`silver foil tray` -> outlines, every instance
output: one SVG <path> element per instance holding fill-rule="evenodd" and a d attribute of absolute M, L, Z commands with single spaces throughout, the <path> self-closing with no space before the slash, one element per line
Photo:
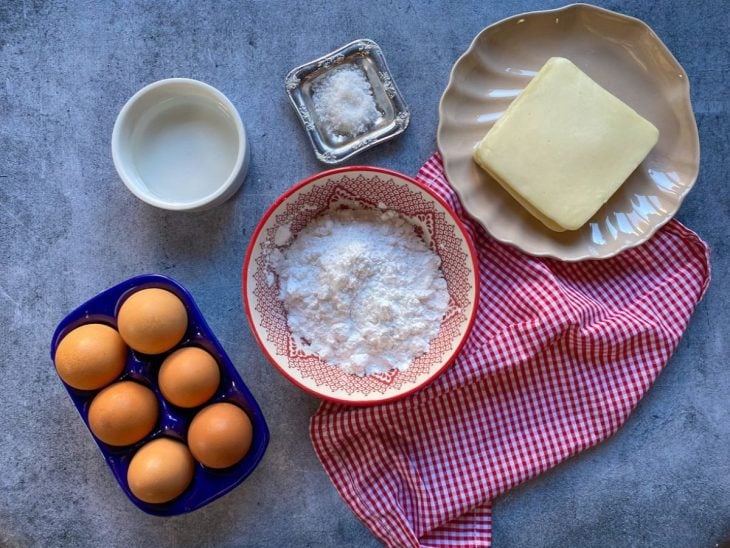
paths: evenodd
<path fill-rule="evenodd" d="M 291 70 L 286 77 L 285 82 L 286 91 L 304 127 L 319 160 L 328 164 L 335 164 L 343 161 L 358 153 L 390 139 L 403 132 L 409 124 L 410 112 L 391 75 L 380 47 L 373 40 L 361 39 L 352 42 L 322 57 Z M 313 103 L 313 89 L 317 82 L 331 70 L 346 64 L 352 65 L 363 71 L 371 86 L 377 109 L 380 115 L 369 130 L 352 138 L 333 133 L 321 124 Z"/>

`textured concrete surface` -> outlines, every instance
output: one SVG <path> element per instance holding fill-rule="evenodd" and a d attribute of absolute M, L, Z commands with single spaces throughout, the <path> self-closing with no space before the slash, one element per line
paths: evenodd
<path fill-rule="evenodd" d="M 240 297 L 240 272 L 245 246 L 262 211 L 290 184 L 321 169 L 283 93 L 282 79 L 289 69 L 361 36 L 378 41 L 412 110 L 412 125 L 402 137 L 355 160 L 414 173 L 435 147 L 438 102 L 453 63 L 481 27 L 516 12 L 560 5 L 561 1 L 367 2 L 81 2 L 4 0 L 0 2 L 0 460 L 0 546 L 103 545 L 372 546 L 377 544 L 341 501 L 313 455 L 307 432 L 308 418 L 318 404 L 279 376 L 259 352 L 246 324 Z M 730 199 L 727 191 L 730 69 L 729 21 L 724 0 L 648 2 L 633 0 L 600 3 L 646 20 L 689 72 L 703 149 L 701 177 L 678 217 L 709 241 L 713 249 L 714 282 L 665 372 L 618 436 L 499 499 L 494 508 L 494 546 L 656 546 L 711 547 L 730 540 L 730 373 L 727 341 Z M 54 327 L 70 309 L 108 286 L 143 271 L 170 274 L 188 287 L 267 414 L 273 440 L 260 467 L 243 486 L 199 512 L 172 519 L 157 519 L 139 512 L 120 491 L 54 373 L 47 351 Z M 206 80 L 227 94 L 243 115 L 253 143 L 253 166 L 241 191 L 226 205 L 205 214 L 168 213 L 142 204 L 124 188 L 113 169 L 109 143 L 114 118 L 126 99 L 146 83 L 173 75 Z"/>

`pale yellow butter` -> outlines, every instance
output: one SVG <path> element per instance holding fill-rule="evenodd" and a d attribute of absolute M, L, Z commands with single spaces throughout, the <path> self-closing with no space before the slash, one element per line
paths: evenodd
<path fill-rule="evenodd" d="M 555 231 L 574 230 L 583 226 L 615 192 L 642 161 L 657 142 L 659 133 L 656 127 L 592 80 L 568 59 L 556 57 L 548 61 L 480 142 L 474 153 L 474 160 L 488 172 L 527 209 L 547 226 Z"/>

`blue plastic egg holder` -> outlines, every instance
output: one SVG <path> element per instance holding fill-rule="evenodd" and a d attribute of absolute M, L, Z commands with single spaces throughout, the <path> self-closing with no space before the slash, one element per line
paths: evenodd
<path fill-rule="evenodd" d="M 92 435 L 112 472 L 123 490 L 134 504 L 147 513 L 160 516 L 173 516 L 193 511 L 213 501 L 227 493 L 244 481 L 256 467 L 262 458 L 269 441 L 269 432 L 262 412 L 231 361 L 207 324 L 189 292 L 173 279 L 159 275 L 141 275 L 125 281 L 99 294 L 74 310 L 63 319 L 56 329 L 51 343 L 51 359 L 55 359 L 56 350 L 61 339 L 72 330 L 86 323 L 104 323 L 116 329 L 116 317 L 120 306 L 127 297 L 138 290 L 155 287 L 168 290 L 180 298 L 186 307 L 188 315 L 188 328 L 182 341 L 168 352 L 157 355 L 145 355 L 129 348 L 124 372 L 113 382 L 130 379 L 148 387 L 157 395 L 160 414 L 156 428 L 146 437 L 134 445 L 119 447 L 107 445 Z M 236 404 L 248 414 L 253 427 L 252 445 L 243 460 L 229 468 L 221 470 L 207 468 L 196 462 L 194 477 L 190 485 L 183 494 L 168 503 L 150 504 L 137 499 L 130 491 L 127 481 L 127 472 L 131 458 L 143 444 L 160 437 L 169 437 L 186 443 L 187 428 L 195 414 L 204 406 L 223 401 Z M 216 360 L 220 368 L 221 381 L 217 391 L 209 401 L 198 407 L 187 409 L 175 406 L 162 397 L 158 384 L 158 370 L 165 358 L 174 351 L 184 346 L 198 346 L 209 352 Z M 63 383 L 88 429 L 88 409 L 94 397 L 101 389 L 93 391 L 78 390 Z"/>

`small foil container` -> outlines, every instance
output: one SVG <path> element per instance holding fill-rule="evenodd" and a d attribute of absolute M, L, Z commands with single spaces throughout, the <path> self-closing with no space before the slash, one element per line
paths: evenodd
<path fill-rule="evenodd" d="M 304 127 L 319 160 L 328 164 L 339 163 L 361 152 L 388 140 L 403 132 L 409 124 L 410 112 L 390 73 L 381 49 L 373 40 L 361 39 L 352 42 L 322 57 L 291 70 L 286 77 L 285 82 L 286 91 Z M 351 65 L 362 71 L 370 84 L 379 116 L 369 129 L 355 137 L 343 136 L 332 132 L 322 123 L 315 109 L 313 97 L 317 84 L 332 71 L 346 65 Z"/>

